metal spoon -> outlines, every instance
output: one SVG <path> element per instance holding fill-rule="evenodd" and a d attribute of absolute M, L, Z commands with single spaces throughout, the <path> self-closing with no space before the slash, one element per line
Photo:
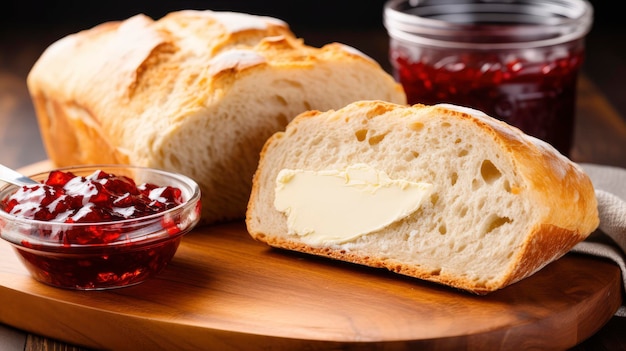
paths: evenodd
<path fill-rule="evenodd" d="M 4 165 L 0 164 L 0 180 L 16 185 L 21 186 L 28 186 L 38 184 L 42 184 Z"/>

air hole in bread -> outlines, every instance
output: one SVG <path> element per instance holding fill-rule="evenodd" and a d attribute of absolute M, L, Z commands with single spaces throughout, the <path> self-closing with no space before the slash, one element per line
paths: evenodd
<path fill-rule="evenodd" d="M 415 151 L 409 151 L 411 152 L 406 152 L 404 158 L 405 161 L 409 162 L 413 160 L 418 158 L 420 156 L 419 152 Z"/>
<path fill-rule="evenodd" d="M 510 192 L 515 195 L 520 194 L 522 190 L 520 187 L 514 185 L 512 186 L 511 187 Z"/>
<path fill-rule="evenodd" d="M 440 275 L 441 273 L 441 268 L 438 268 L 438 269 L 431 271 L 431 275 L 436 276 Z"/>
<path fill-rule="evenodd" d="M 440 144 L 440 138 L 438 137 L 434 138 L 430 138 L 427 142 L 432 146 L 439 146 Z"/>
<path fill-rule="evenodd" d="M 458 157 L 463 157 L 468 155 L 469 153 L 470 152 L 466 149 L 462 149 L 460 152 L 459 150 Z"/>
<path fill-rule="evenodd" d="M 463 206 L 459 211 L 459 217 L 463 218 L 464 217 L 467 215 L 468 210 L 467 206 Z"/>
<path fill-rule="evenodd" d="M 424 124 L 420 122 L 416 122 L 409 124 L 409 128 L 415 131 L 420 131 L 424 128 Z"/>
<path fill-rule="evenodd" d="M 512 223 L 513 220 L 507 217 L 503 217 L 493 214 L 491 215 L 490 215 L 486 222 L 484 227 L 483 232 L 485 235 L 490 233 L 497 229 L 498 228 L 508 223 Z"/>
<path fill-rule="evenodd" d="M 368 141 L 370 145 L 376 145 L 378 144 L 385 138 L 386 134 L 378 134 L 380 135 L 375 135 L 369 138 Z"/>
<path fill-rule="evenodd" d="M 402 162 L 404 163 L 398 163 L 394 165 L 390 173 L 402 173 L 406 171 L 407 171 L 408 168 L 406 163 Z"/>
<path fill-rule="evenodd" d="M 474 191 L 478 190 L 481 186 L 481 181 L 480 183 L 477 179 L 473 179 L 471 185 L 472 191 Z"/>
<path fill-rule="evenodd" d="M 481 210 L 485 207 L 485 200 L 486 199 L 482 198 L 478 201 L 477 206 L 477 207 L 480 211 Z"/>
<path fill-rule="evenodd" d="M 433 193 L 430 197 L 430 201 L 434 207 L 435 204 L 436 205 L 439 199 L 439 195 L 437 193 Z"/>
<path fill-rule="evenodd" d="M 448 122 L 444 122 L 440 125 L 443 127 L 447 128 L 451 126 L 452 125 Z"/>
<path fill-rule="evenodd" d="M 453 187 L 457 182 L 458 178 L 458 174 L 455 172 L 453 172 L 450 177 L 450 183 Z"/>
<path fill-rule="evenodd" d="M 355 137 L 356 135 L 357 140 L 361 142 L 365 140 L 367 136 L 367 129 L 362 129 L 355 132 Z"/>
<path fill-rule="evenodd" d="M 512 187 L 511 189 L 510 182 L 507 180 L 506 179 L 503 183 L 503 188 L 504 188 L 506 192 L 511 193 L 512 191 Z"/>
<path fill-rule="evenodd" d="M 443 235 L 445 235 L 447 232 L 447 228 L 445 224 L 441 224 L 438 228 L 439 233 Z"/>
<path fill-rule="evenodd" d="M 462 141 L 462 139 L 458 138 L 457 138 L 454 143 L 456 144 L 460 144 Z"/>
<path fill-rule="evenodd" d="M 320 135 L 316 137 L 311 141 L 311 145 L 313 146 L 316 146 L 320 144 L 324 140 L 324 136 L 322 135 Z"/>
<path fill-rule="evenodd" d="M 487 184 L 491 184 L 501 177 L 502 175 L 501 173 L 490 160 L 483 160 L 480 172 L 483 179 Z"/>

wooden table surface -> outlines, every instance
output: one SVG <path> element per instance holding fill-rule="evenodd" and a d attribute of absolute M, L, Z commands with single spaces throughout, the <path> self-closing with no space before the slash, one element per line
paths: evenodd
<path fill-rule="evenodd" d="M 626 167 L 626 113 L 624 102 L 615 94 L 623 89 L 625 79 L 619 79 L 626 71 L 626 60 L 621 56 L 605 52 L 603 43 L 611 38 L 603 37 L 589 44 L 588 60 L 594 65 L 585 69 L 579 83 L 579 98 L 577 104 L 577 122 L 571 158 L 575 161 Z M 41 142 L 35 115 L 26 87 L 25 79 L 29 69 L 46 46 L 60 37 L 59 33 L 22 32 L 0 37 L 0 163 L 17 168 L 47 159 Z M 298 33 L 310 44 L 317 46 L 332 41 L 338 41 L 355 46 L 381 63 L 388 70 L 386 34 L 378 29 L 356 33 L 349 31 L 315 31 Z M 70 345 L 0 324 L 0 350 L 8 351 L 19 350 L 84 350 L 79 347 Z M 626 318 L 613 317 L 604 327 L 572 350 L 626 350 Z M 613 45 L 623 45 L 616 40 Z M 11 301 L 0 301 L 2 305 Z M 603 64 L 612 66 L 602 68 Z M 606 79 L 612 74 L 612 79 Z"/>

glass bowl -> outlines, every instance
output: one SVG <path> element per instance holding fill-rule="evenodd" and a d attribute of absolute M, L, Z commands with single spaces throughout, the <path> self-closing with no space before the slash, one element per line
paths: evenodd
<path fill-rule="evenodd" d="M 11 244 L 21 261 L 36 280 L 55 287 L 82 290 L 98 290 L 123 287 L 138 284 L 162 271 L 172 259 L 184 234 L 188 233 L 200 220 L 200 188 L 192 179 L 182 175 L 149 168 L 121 165 L 90 165 L 56 169 L 65 172 L 70 172 L 77 176 L 87 176 L 98 170 L 117 176 L 126 176 L 134 180 L 136 184 L 148 183 L 160 186 L 170 186 L 180 189 L 183 202 L 175 207 L 143 217 L 104 222 L 70 223 L 36 220 L 15 216 L 5 211 L 4 202 L 21 187 L 13 185 L 6 185 L 0 189 L 0 237 Z M 36 181 L 46 181 L 50 172 L 31 175 Z M 83 237 L 90 236 L 107 239 L 86 241 Z"/>

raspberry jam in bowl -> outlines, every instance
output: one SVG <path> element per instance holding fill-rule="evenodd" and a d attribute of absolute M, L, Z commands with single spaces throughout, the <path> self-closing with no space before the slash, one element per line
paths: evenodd
<path fill-rule="evenodd" d="M 22 262 L 36 280 L 55 287 L 80 290 L 100 290 L 135 285 L 161 272 L 172 260 L 184 234 L 188 233 L 200 220 L 200 188 L 192 179 L 182 175 L 149 168 L 120 165 L 95 165 L 63 168 L 31 176 L 34 180 L 41 181 L 41 185 L 24 186 L 6 185 L 0 189 L 0 236 L 11 244 Z"/>

